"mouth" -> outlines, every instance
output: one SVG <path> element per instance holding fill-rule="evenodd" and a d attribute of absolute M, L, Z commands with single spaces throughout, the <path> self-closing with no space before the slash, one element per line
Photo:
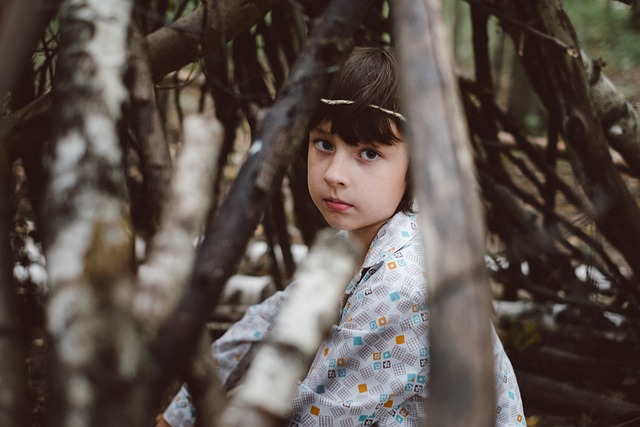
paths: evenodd
<path fill-rule="evenodd" d="M 330 198 L 325 198 L 324 201 L 326 206 L 331 210 L 338 212 L 344 212 L 353 207 L 354 206 L 350 204 L 345 202 L 338 199 Z"/>

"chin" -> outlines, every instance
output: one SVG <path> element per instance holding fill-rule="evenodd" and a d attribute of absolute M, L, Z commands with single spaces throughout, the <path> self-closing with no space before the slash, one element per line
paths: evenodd
<path fill-rule="evenodd" d="M 330 221 L 332 220 L 325 218 L 325 219 L 330 227 L 337 230 L 346 231 L 351 231 L 352 227 L 350 227 L 346 224 L 342 222 Z"/>

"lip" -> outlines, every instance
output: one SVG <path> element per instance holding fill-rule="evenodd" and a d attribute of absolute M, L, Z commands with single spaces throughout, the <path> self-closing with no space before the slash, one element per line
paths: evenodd
<path fill-rule="evenodd" d="M 324 200 L 325 204 L 330 210 L 338 212 L 344 212 L 348 210 L 354 206 L 350 204 L 338 199 L 330 198 L 325 198 Z"/>

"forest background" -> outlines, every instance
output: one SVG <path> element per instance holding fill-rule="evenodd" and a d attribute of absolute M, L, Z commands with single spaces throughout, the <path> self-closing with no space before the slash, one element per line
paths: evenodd
<path fill-rule="evenodd" d="M 304 196 L 304 178 L 298 163 L 279 165 L 278 158 L 294 159 L 282 149 L 261 162 L 282 171 L 283 184 L 256 165 L 254 171 L 266 180 L 256 191 L 241 178 L 256 142 L 304 135 L 304 121 L 282 123 L 291 111 L 273 102 L 305 105 L 305 98 L 295 91 L 337 59 L 310 60 L 304 44 L 317 49 L 317 39 L 307 39 L 307 28 L 327 26 L 324 35 L 340 54 L 353 36 L 356 43 L 391 42 L 390 2 L 375 1 L 360 25 L 349 3 L 300 1 L 208 2 L 202 14 L 199 1 L 138 1 L 132 5 L 136 31 L 127 32 L 127 100 L 122 115 L 111 113 L 92 86 L 74 87 L 74 74 L 87 69 L 68 46 L 92 37 L 71 24 L 87 19 L 73 14 L 74 2 L 66 2 L 65 16 L 58 16 L 58 2 L 44 2 L 44 24 L 30 22 L 39 42 L 23 49 L 29 59 L 4 95 L 0 131 L 3 171 L 11 173 L 2 211 L 11 239 L 2 269 L 3 299 L 0 314 L 4 335 L 2 354 L 12 355 L 3 360 L 0 425 L 111 425 L 129 417 L 131 424 L 161 409 L 158 393 L 142 392 L 160 384 L 166 398 L 183 379 L 201 389 L 199 405 L 217 414 L 224 400 L 211 383 L 212 366 L 191 356 L 198 353 L 199 322 L 207 325 L 207 339 L 213 338 L 239 317 L 249 302 L 256 302 L 291 280 L 305 251 L 323 224 Z M 638 117 L 635 111 L 640 95 L 640 23 L 638 1 L 580 0 L 525 2 L 444 0 L 442 9 L 454 64 L 450 77 L 456 80 L 481 193 L 487 269 L 495 321 L 520 380 L 529 426 L 629 426 L 640 421 L 640 302 L 637 198 L 639 194 Z M 107 151 L 96 148 L 74 167 L 80 176 L 72 191 L 61 191 L 50 184 L 61 161 L 52 147 L 89 112 L 105 115 L 115 123 L 110 160 L 99 157 Z M 0 50 L 12 58 L 7 42 L 9 12 L 18 0 L 2 7 Z M 574 41 L 585 51 L 586 86 L 569 84 L 582 78 L 572 65 L 577 57 Z M 89 223 L 89 247 L 78 248 L 62 237 L 76 233 Z M 170 50 L 193 49 L 192 59 L 172 61 L 157 46 Z M 544 12 L 560 6 L 566 10 L 571 26 L 561 25 Z M 108 243 L 111 228 L 133 232 L 136 238 Z M 174 355 L 149 355 L 165 341 L 183 350 Z M 606 140 L 611 163 L 587 152 Z M 593 109 L 604 137 L 581 120 Z M 95 137 L 95 147 L 110 146 L 86 128 L 78 133 Z M 65 96 L 51 101 L 50 90 L 57 85 Z M 299 59 L 309 74 L 290 73 Z M 168 45 L 176 33 L 192 42 Z M 101 8 L 89 1 L 76 3 L 77 9 Z M 78 278 L 67 271 L 81 259 Z M 85 191 L 99 197 L 75 203 Z M 137 408 L 131 408 L 131 396 L 144 396 Z M 103 207 L 85 216 L 86 203 Z M 455 317 L 453 321 L 473 323 L 473 316 Z M 238 28 L 220 30 L 218 19 Z M 237 288 L 221 290 L 228 277 Z M 71 37 L 61 40 L 64 28 L 72 28 Z M 215 22 L 204 31 L 198 25 L 208 20 Z M 123 7 L 127 1 L 103 3 Z M 191 164 L 186 160 L 191 139 Z"/>

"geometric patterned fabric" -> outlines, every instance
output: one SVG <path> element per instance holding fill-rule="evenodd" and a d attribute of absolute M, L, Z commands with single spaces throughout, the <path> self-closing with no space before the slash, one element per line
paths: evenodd
<path fill-rule="evenodd" d="M 318 350 L 312 366 L 292 397 L 291 427 L 418 426 L 421 419 L 427 417 L 425 401 L 429 385 L 429 318 L 427 290 L 424 274 L 424 256 L 416 216 L 399 212 L 381 227 L 371 244 L 360 271 L 348 284 L 341 304 L 340 319 Z M 245 316 L 212 345 L 212 354 L 218 360 L 220 376 L 226 388 L 231 389 L 238 385 L 251 360 L 256 346 L 272 327 L 272 321 L 294 284 L 248 310 Z M 493 328 L 494 375 L 496 391 L 496 426 L 525 427 L 526 423 L 518 386 L 511 364 Z M 171 427 L 191 427 L 195 421 L 195 411 L 189 399 L 187 389 L 183 386 L 163 415 Z"/>

